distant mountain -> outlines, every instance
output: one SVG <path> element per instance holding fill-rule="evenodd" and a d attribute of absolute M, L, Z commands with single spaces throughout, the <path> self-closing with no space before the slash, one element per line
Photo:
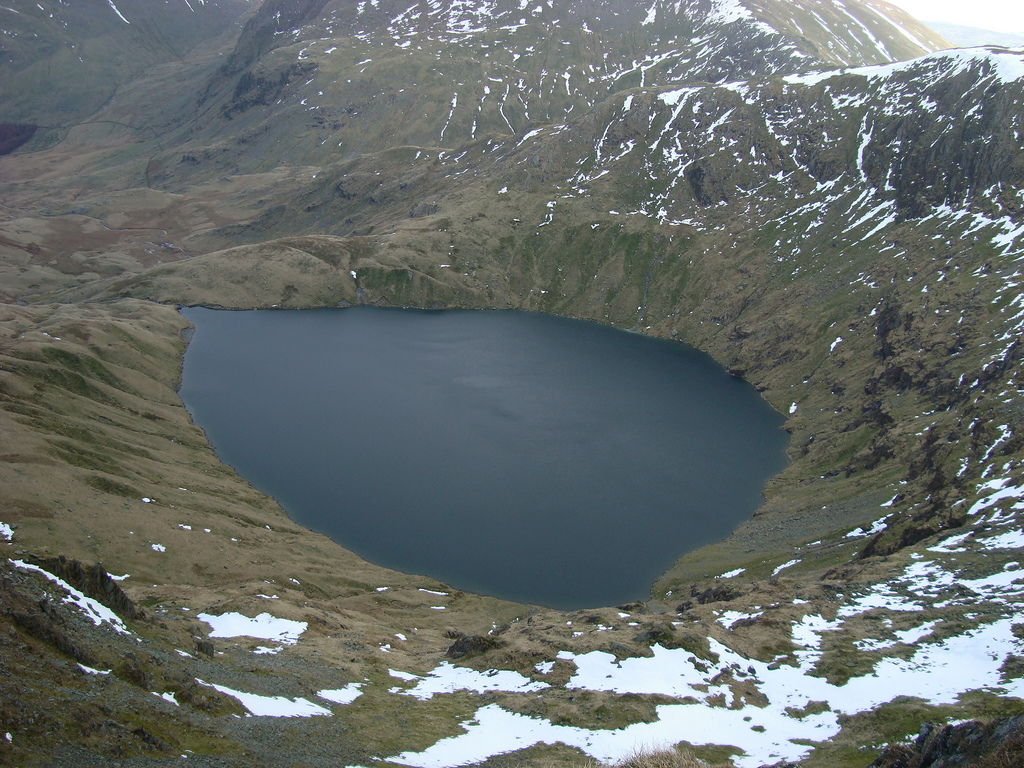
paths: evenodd
<path fill-rule="evenodd" d="M 512 135 L 577 118 L 617 92 L 691 82 L 724 83 L 811 72 L 833 67 L 891 63 L 950 46 L 947 42 L 896 8 L 873 2 L 820 3 L 767 1 L 747 6 L 735 0 L 696 0 L 613 3 L 552 0 L 531 5 L 517 0 L 491 0 L 479 4 L 382 0 L 355 3 L 314 0 L 280 3 L 270 0 L 249 20 L 229 58 L 209 81 L 197 103 L 187 140 L 198 159 L 222 136 L 252 136 L 245 146 L 221 147 L 216 154 L 221 165 L 252 169 L 271 160 L 264 148 L 274 145 L 273 162 L 316 164 L 402 145 L 452 147 L 487 135 Z"/>
<path fill-rule="evenodd" d="M 929 21 L 927 25 L 936 32 L 959 47 L 974 47 L 991 45 L 1016 48 L 1024 47 L 1024 35 L 989 30 L 953 24 L 945 22 Z"/>
<path fill-rule="evenodd" d="M 115 91 L 153 65 L 177 59 L 216 35 L 227 35 L 219 45 L 231 44 L 233 26 L 251 15 L 233 52 L 201 94 L 200 106 L 230 120 L 286 96 L 273 124 L 291 127 L 295 102 L 328 125 L 342 124 L 324 144 L 359 151 L 395 142 L 420 144 L 443 131 L 446 142 L 492 131 L 516 131 L 586 109 L 616 90 L 692 80 L 719 82 L 840 65 L 874 64 L 904 59 L 946 46 L 945 41 L 899 10 L 880 2 L 819 3 L 772 0 L 744 5 L 736 0 L 698 0 L 613 3 L 548 0 L 531 6 L 518 0 L 487 0 L 478 4 L 379 0 L 359 2 L 318 0 L 271 0 L 258 6 L 245 0 L 78 2 L 16 0 L 0 9 L 0 100 L 5 106 L 4 123 L 38 125 L 60 131 L 108 104 Z M 347 137 L 343 126 L 379 118 L 380 82 L 391 84 L 406 118 L 383 134 L 360 130 Z M 254 123 L 250 114 L 233 131 Z"/>
<path fill-rule="evenodd" d="M 4 107 L 1 121 L 8 123 L 28 123 L 57 129 L 84 119 L 110 100 L 116 89 L 156 63 L 180 59 L 199 44 L 225 32 L 251 8 L 248 0 L 118 0 L 39 0 L 9 0 L 0 6 L 0 102 Z"/>

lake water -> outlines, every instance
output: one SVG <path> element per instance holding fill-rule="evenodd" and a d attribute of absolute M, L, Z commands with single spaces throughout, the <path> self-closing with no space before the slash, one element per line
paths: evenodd
<path fill-rule="evenodd" d="M 455 588 L 564 609 L 610 605 L 648 597 L 652 583 L 684 553 L 727 536 L 761 504 L 763 484 L 786 465 L 784 421 L 749 385 L 727 373 L 707 356 L 679 343 L 657 340 L 591 323 L 520 311 L 423 311 L 359 307 L 302 311 L 218 311 L 193 307 L 182 312 L 197 328 L 185 355 L 181 396 L 196 424 L 204 429 L 219 456 L 257 488 L 276 498 L 295 522 L 325 534 L 374 563 L 442 580 Z"/>

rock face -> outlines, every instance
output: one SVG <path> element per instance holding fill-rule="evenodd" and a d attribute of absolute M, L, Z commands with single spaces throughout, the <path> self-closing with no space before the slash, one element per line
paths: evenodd
<path fill-rule="evenodd" d="M 468 635 L 457 638 L 447 650 L 445 656 L 451 659 L 460 659 L 473 656 L 484 653 L 501 645 L 500 641 L 490 637 L 478 635 Z"/>
<path fill-rule="evenodd" d="M 889 746 L 869 768 L 958 768 L 962 766 L 973 766 L 977 768 L 1007 768 L 1024 764 L 1024 715 L 987 722 L 975 721 L 954 725 L 925 724 L 914 743 Z"/>
<path fill-rule="evenodd" d="M 695 598 L 700 605 L 716 602 L 727 602 L 735 599 L 742 594 L 741 590 L 731 585 L 726 584 L 722 584 L 702 590 L 695 585 L 691 589 L 691 597 Z"/>
<path fill-rule="evenodd" d="M 78 561 L 61 556 L 54 558 L 33 558 L 33 563 L 41 567 L 81 591 L 87 596 L 97 600 L 125 618 L 133 620 L 142 620 L 147 617 L 145 611 L 127 596 L 117 583 L 99 563 L 87 568 Z"/>

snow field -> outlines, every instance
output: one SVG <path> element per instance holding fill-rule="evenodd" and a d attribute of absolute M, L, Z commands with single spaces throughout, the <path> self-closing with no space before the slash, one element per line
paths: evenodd
<path fill-rule="evenodd" d="M 1012 634 L 1012 619 L 1005 619 L 938 643 L 921 645 L 910 659 L 883 658 L 871 673 L 836 686 L 810 674 L 820 657 L 821 634 L 837 629 L 836 624 L 811 614 L 794 626 L 794 635 L 807 643 L 798 666 L 781 665 L 772 670 L 768 663 L 747 659 L 712 638 L 711 651 L 719 656 L 717 663 L 709 663 L 684 650 L 652 646 L 653 658 L 628 658 L 616 663 L 614 655 L 598 651 L 577 655 L 563 651 L 558 657 L 575 662 L 578 670 L 566 686 L 575 689 L 703 698 L 705 703 L 660 705 L 657 709 L 659 720 L 612 731 L 563 726 L 505 711 L 493 703 L 479 709 L 473 720 L 463 722 L 464 735 L 443 739 L 421 753 L 405 752 L 394 759 L 405 764 L 426 768 L 463 765 L 539 743 L 562 743 L 577 747 L 597 760 L 619 760 L 631 754 L 638 745 L 673 744 L 684 740 L 692 744 L 731 744 L 745 751 L 735 762 L 742 768 L 805 757 L 811 749 L 793 740 L 825 741 L 840 730 L 838 716 L 875 708 L 899 696 L 919 697 L 933 704 L 952 703 L 965 691 L 982 688 L 1024 697 L 1024 680 L 1001 684 L 999 669 L 1007 653 L 1020 652 L 1024 644 Z M 484 673 L 461 674 L 467 671 L 444 664 L 427 677 L 435 679 L 431 692 L 502 690 Z M 715 685 L 709 681 L 726 670 L 736 679 L 750 679 L 771 703 L 762 708 L 737 699 L 728 683 Z M 791 716 L 786 710 L 805 710 L 811 702 L 826 702 L 830 710 L 801 718 Z M 933 629 L 934 622 L 900 634 L 901 642 L 915 642 Z M 501 673 L 510 684 L 505 690 L 528 691 L 527 679 L 514 673 Z M 708 698 L 725 695 L 726 708 L 706 704 Z M 423 695 L 415 688 L 403 695 Z"/>

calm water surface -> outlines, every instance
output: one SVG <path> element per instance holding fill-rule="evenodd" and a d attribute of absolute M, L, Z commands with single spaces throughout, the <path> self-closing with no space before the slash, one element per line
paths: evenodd
<path fill-rule="evenodd" d="M 648 598 L 652 583 L 685 552 L 725 537 L 761 504 L 763 484 L 786 465 L 784 422 L 751 388 L 693 349 L 590 323 L 518 311 L 418 311 L 360 307 L 334 310 L 254 311 L 182 310 L 197 329 L 185 355 L 181 396 L 196 423 L 205 430 L 218 455 L 257 488 L 276 498 L 297 523 L 321 532 L 373 562 L 403 571 L 428 575 L 461 589 L 570 610 Z"/>

